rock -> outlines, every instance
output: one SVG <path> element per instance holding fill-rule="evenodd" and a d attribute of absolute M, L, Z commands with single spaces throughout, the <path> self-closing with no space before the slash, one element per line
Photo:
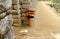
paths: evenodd
<path fill-rule="evenodd" d="M 6 12 L 5 12 L 1 14 L 0 15 L 0 19 L 4 18 L 6 16 Z"/>
<path fill-rule="evenodd" d="M 22 7 L 23 8 L 24 8 L 28 9 L 30 6 L 30 5 L 23 4 Z"/>
<path fill-rule="evenodd" d="M 19 32 L 23 35 L 26 35 L 28 32 L 27 28 L 26 30 L 22 30 Z"/>
<path fill-rule="evenodd" d="M 11 26 L 12 26 L 13 23 L 12 16 L 10 13 L 11 13 L 12 1 L 13 0 L 0 0 L 0 19 L 1 17 L 0 22 L 0 34 L 1 34 L 3 38 L 1 39 L 13 39 L 13 33 L 12 35 L 13 31 L 11 30 L 13 30 Z M 3 35 L 4 35 L 4 36 L 3 37 Z"/>
<path fill-rule="evenodd" d="M 6 33 L 8 28 L 9 30 L 12 25 L 12 19 L 10 15 L 7 16 L 3 19 L 0 20 L 0 34 L 5 34 L 5 31 Z"/>
<path fill-rule="evenodd" d="M 10 0 L 6 0 L 1 3 L 3 7 L 4 6 L 7 10 L 8 9 L 12 6 L 12 1 Z"/>

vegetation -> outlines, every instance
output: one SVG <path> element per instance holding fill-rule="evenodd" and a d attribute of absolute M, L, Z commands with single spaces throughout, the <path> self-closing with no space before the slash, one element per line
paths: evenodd
<path fill-rule="evenodd" d="M 53 6 L 59 14 L 60 12 L 60 0 L 37 0 L 40 1 L 46 1 L 51 2 L 50 6 Z"/>
<path fill-rule="evenodd" d="M 56 10 L 56 11 L 60 13 L 60 0 L 52 0 L 53 6 Z"/>

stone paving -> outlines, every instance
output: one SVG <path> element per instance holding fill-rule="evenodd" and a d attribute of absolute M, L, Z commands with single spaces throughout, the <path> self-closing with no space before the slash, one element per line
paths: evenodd
<path fill-rule="evenodd" d="M 29 28 L 26 28 L 14 27 L 14 30 L 15 34 L 14 32 L 15 37 L 14 35 L 15 39 L 56 39 L 54 36 L 53 37 L 51 33 L 56 34 L 56 33 L 60 33 L 60 20 L 59 16 L 56 15 L 54 11 L 55 10 L 51 10 L 53 9 L 47 5 L 43 2 L 38 2 L 36 6 L 36 11 L 35 15 L 34 22 L 33 26 Z M 21 35 L 20 32 L 22 29 L 28 29 L 30 31 L 25 35 Z"/>

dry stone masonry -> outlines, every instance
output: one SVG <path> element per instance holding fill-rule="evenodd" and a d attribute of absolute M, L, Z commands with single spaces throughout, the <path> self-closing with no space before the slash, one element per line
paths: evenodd
<path fill-rule="evenodd" d="M 20 26 L 21 24 L 20 20 L 21 22 L 21 20 L 20 16 L 21 18 L 20 14 L 21 16 L 20 11 L 19 7 L 20 9 L 19 0 L 12 0 L 12 9 L 13 21 L 14 19 L 13 24 L 15 26 Z"/>
<path fill-rule="evenodd" d="M 13 9 L 12 12 L 14 21 L 15 20 L 13 25 L 16 26 L 21 26 L 21 24 L 25 25 L 26 26 L 30 25 L 29 24 L 26 14 L 26 10 L 30 10 L 34 9 L 36 2 L 36 0 L 12 0 L 12 6 L 13 4 L 12 9 Z M 16 17 L 16 18 L 15 19 L 15 17 Z"/>

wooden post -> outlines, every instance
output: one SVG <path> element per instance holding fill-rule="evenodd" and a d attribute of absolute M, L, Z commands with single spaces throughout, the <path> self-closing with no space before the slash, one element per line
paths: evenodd
<path fill-rule="evenodd" d="M 34 15 L 35 11 L 33 10 L 27 10 L 26 13 L 29 23 L 29 26 L 32 27 L 32 22 L 33 22 L 32 18 L 34 18 Z"/>

